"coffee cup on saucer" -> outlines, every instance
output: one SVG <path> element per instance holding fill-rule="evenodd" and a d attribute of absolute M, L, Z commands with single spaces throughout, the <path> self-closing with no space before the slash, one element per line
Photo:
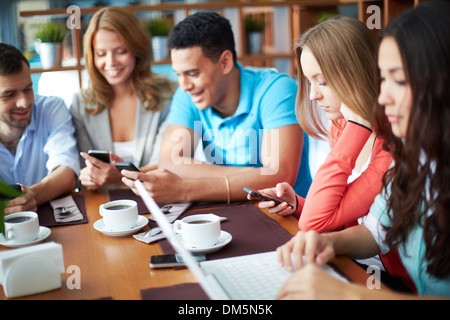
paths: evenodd
<path fill-rule="evenodd" d="M 37 238 L 39 231 L 39 223 L 38 216 L 36 212 L 26 211 L 18 212 L 5 216 L 5 241 L 12 241 L 16 243 L 25 243 L 33 241 Z"/>
<path fill-rule="evenodd" d="M 181 234 L 181 238 L 187 246 L 198 248 L 208 248 L 214 246 L 219 241 L 221 232 L 220 219 L 219 217 L 213 214 L 198 214 L 186 217 L 180 220 L 176 220 L 174 223 L 174 228 L 175 232 Z"/>
<path fill-rule="evenodd" d="M 119 200 L 111 201 L 107 203 L 100 205 L 99 211 L 103 218 L 103 222 L 106 227 L 112 230 L 116 231 L 120 231 L 127 230 L 134 227 L 138 220 L 138 211 L 137 202 L 133 200 Z"/>

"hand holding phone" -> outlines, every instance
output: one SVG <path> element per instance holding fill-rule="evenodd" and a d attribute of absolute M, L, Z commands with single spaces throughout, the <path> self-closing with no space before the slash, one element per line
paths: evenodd
<path fill-rule="evenodd" d="M 246 191 L 246 192 L 259 200 L 264 201 L 274 201 L 276 206 L 277 206 L 281 204 L 286 201 L 280 198 L 263 193 L 243 186 L 243 190 Z M 291 207 L 292 209 L 292 204 L 291 206 L 288 202 L 288 207 Z"/>
<path fill-rule="evenodd" d="M 119 171 L 124 170 L 135 171 L 139 172 L 140 171 L 133 163 L 129 162 L 117 162 L 115 165 L 116 167 Z"/>
<path fill-rule="evenodd" d="M 106 163 L 110 163 L 110 159 L 109 152 L 104 150 L 88 150 L 88 155 L 92 156 Z"/>
<path fill-rule="evenodd" d="M 21 194 L 22 194 L 21 187 L 21 185 L 19 184 L 10 184 L 9 186 Z M 5 194 L 0 194 L 0 200 L 11 200 L 15 198 L 14 196 L 4 195 Z"/>

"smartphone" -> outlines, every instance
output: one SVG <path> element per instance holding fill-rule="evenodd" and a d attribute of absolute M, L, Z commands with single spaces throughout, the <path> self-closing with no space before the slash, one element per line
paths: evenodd
<path fill-rule="evenodd" d="M 154 269 L 163 268 L 184 267 L 185 265 L 182 258 L 179 254 L 169 254 L 165 255 L 155 255 L 150 257 L 150 267 Z M 206 260 L 206 258 L 205 254 L 198 254 L 194 255 L 194 259 L 199 262 L 202 261 Z"/>
<path fill-rule="evenodd" d="M 136 171 L 140 171 L 133 163 L 129 162 L 118 162 L 115 164 L 116 168 L 120 171 L 123 170 Z"/>
<path fill-rule="evenodd" d="M 9 186 L 17 191 L 21 194 L 22 194 L 21 189 L 21 185 L 19 184 L 10 184 Z M 11 200 L 15 197 L 8 196 L 3 194 L 0 194 L 0 200 Z"/>
<path fill-rule="evenodd" d="M 110 163 L 110 159 L 109 152 L 104 150 L 88 150 L 88 154 L 106 163 Z"/>
<path fill-rule="evenodd" d="M 275 203 L 275 205 L 279 205 L 284 202 L 286 202 L 286 201 L 277 197 L 272 196 L 243 186 L 243 190 L 254 197 L 256 197 L 260 200 L 265 201 L 274 201 Z M 289 203 L 288 206 L 292 207 Z"/>

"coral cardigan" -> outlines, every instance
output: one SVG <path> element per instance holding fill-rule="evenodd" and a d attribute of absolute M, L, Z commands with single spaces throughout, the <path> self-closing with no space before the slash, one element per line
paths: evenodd
<path fill-rule="evenodd" d="M 352 172 L 359 154 L 370 136 L 371 132 L 367 129 L 357 124 L 340 119 L 339 124 L 342 130 L 332 125 L 330 131 L 332 136 L 337 138 L 330 140 L 331 150 L 323 164 L 316 173 L 306 198 L 302 198 L 297 195 L 298 207 L 294 215 L 299 219 L 299 228 L 304 231 L 313 230 L 320 232 L 330 231 L 357 224 L 357 219 L 368 214 L 376 196 L 381 192 L 383 175 L 390 167 L 393 159 L 391 155 L 383 149 L 383 140 L 376 138 L 374 144 L 369 165 L 361 175 L 351 183 L 347 183 L 348 179 Z M 397 248 L 379 256 L 387 272 L 391 275 L 400 279 L 409 287 L 412 292 L 417 292 L 415 287 L 398 254 Z"/>
<path fill-rule="evenodd" d="M 382 148 L 383 140 L 376 138 L 373 147 L 370 162 L 366 170 L 355 180 L 348 185 L 347 181 L 352 172 L 357 158 L 372 133 L 366 128 L 343 119 L 338 121 L 342 129 L 332 125 L 330 131 L 332 136 L 337 138 L 330 140 L 331 150 L 323 164 L 316 173 L 308 193 L 306 199 L 297 196 L 299 204 L 295 215 L 299 220 L 299 229 L 306 231 L 311 229 L 322 232 L 340 229 L 346 224 L 353 223 L 359 218 L 367 215 L 376 196 L 381 192 L 382 182 L 382 177 L 389 168 L 392 162 L 392 156 Z"/>

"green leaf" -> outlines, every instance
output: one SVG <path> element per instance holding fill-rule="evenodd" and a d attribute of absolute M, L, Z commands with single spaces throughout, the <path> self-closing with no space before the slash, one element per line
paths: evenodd
<path fill-rule="evenodd" d="M 157 19 L 152 19 L 145 22 L 144 23 L 144 28 L 148 34 L 149 32 L 151 36 L 166 36 L 170 33 L 171 27 L 171 22 L 168 20 L 164 18 L 155 18 Z"/>
<path fill-rule="evenodd" d="M 8 203 L 8 201 L 4 200 L 0 200 L 0 231 L 6 239 L 5 231 L 4 216 L 4 210 L 6 207 Z"/>
<path fill-rule="evenodd" d="M 260 32 L 264 31 L 265 25 L 265 19 L 264 21 L 263 17 L 255 17 L 251 15 L 247 16 L 246 16 L 244 21 L 245 27 L 246 32 Z"/>
<path fill-rule="evenodd" d="M 41 28 L 35 33 L 35 38 L 40 40 L 42 42 L 50 42 L 54 43 L 63 42 L 67 29 L 64 25 L 59 23 L 58 23 L 53 22 L 42 25 Z"/>
<path fill-rule="evenodd" d="M 9 200 L 9 199 L 14 198 L 15 198 L 22 195 L 23 194 L 13 188 L 8 184 L 1 180 L 0 181 L 0 231 L 5 237 L 6 238 L 5 232 L 4 217 L 5 216 L 4 211 L 7 206 L 8 206 Z"/>

